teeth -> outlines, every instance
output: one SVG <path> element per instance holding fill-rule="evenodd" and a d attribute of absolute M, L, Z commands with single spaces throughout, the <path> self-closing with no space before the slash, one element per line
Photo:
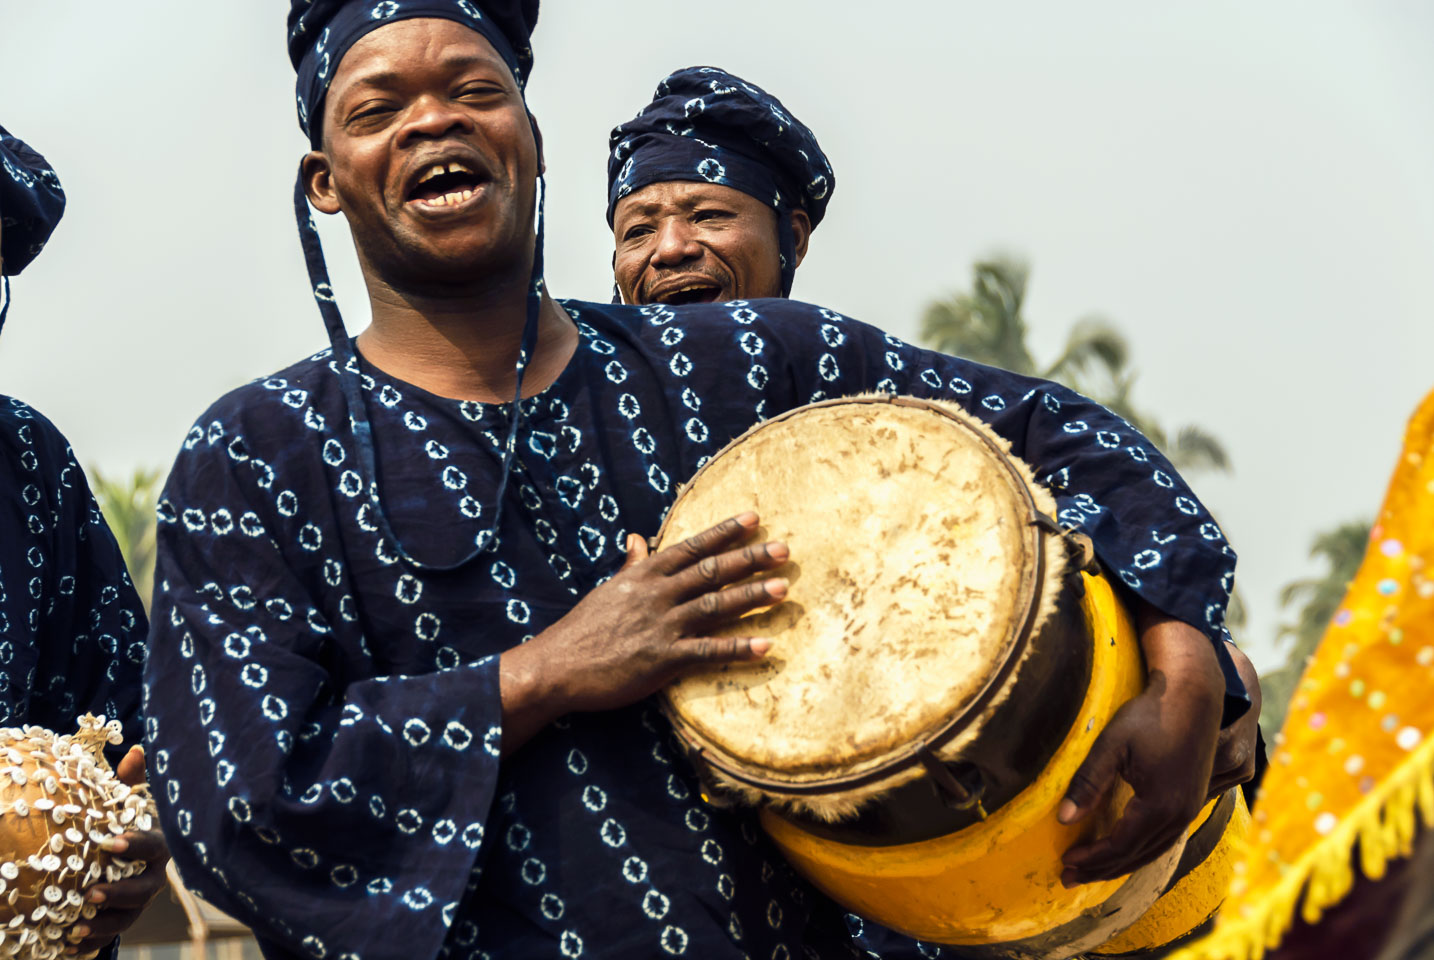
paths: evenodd
<path fill-rule="evenodd" d="M 461 191 L 457 191 L 430 199 L 417 201 L 425 205 L 435 206 L 457 204 L 462 202 L 470 198 L 474 195 L 474 191 L 470 190 L 465 190 Z"/>
<path fill-rule="evenodd" d="M 417 183 L 421 184 L 446 173 L 473 173 L 474 171 L 462 162 L 453 161 L 446 164 L 442 163 L 433 164 L 425 170 Z"/>

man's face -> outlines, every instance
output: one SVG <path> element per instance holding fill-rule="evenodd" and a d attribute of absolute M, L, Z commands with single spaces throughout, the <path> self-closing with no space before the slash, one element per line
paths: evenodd
<path fill-rule="evenodd" d="M 341 61 L 324 103 L 323 151 L 309 154 L 304 163 L 310 199 L 323 213 L 343 212 L 349 221 L 361 259 L 391 285 L 400 286 L 472 282 L 473 277 L 530 263 L 534 244 L 533 214 L 541 157 L 516 80 L 490 43 L 476 32 L 447 19 L 411 19 L 379 28 L 356 43 Z"/>
<path fill-rule="evenodd" d="M 714 184 L 677 181 L 651 184 L 621 199 L 614 209 L 615 279 L 625 302 L 680 304 L 782 296 L 777 213 L 769 206 L 739 190 Z M 805 252 L 810 226 L 804 211 L 792 214 L 799 263 Z"/>

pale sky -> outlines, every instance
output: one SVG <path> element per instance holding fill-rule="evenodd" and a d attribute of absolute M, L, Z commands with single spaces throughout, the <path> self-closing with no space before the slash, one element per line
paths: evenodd
<path fill-rule="evenodd" d="M 1236 466 L 1232 477 L 1192 477 L 1240 552 L 1239 580 L 1252 614 L 1245 640 L 1259 665 L 1273 664 L 1278 586 L 1315 571 L 1305 554 L 1315 531 L 1377 510 L 1407 418 L 1434 380 L 1434 5 L 1415 0 L 1086 2 L 726 0 L 722 3 L 547 0 L 534 41 L 538 64 L 529 99 L 545 133 L 549 179 L 549 287 L 560 296 L 607 300 L 611 238 L 604 221 L 606 132 L 645 103 L 659 78 L 682 65 L 720 64 L 769 89 L 815 130 L 837 169 L 838 186 L 794 294 L 913 338 L 925 303 L 967 285 L 971 261 L 997 250 L 1028 256 L 1034 267 L 1028 310 L 1038 354 L 1052 356 L 1073 320 L 1097 312 L 1114 321 L 1132 342 L 1140 403 L 1170 425 L 1196 421 L 1224 440 Z M 14 285 L 15 303 L 0 343 L 0 391 L 34 403 L 67 433 L 83 463 L 111 470 L 169 464 L 189 424 L 222 392 L 310 353 L 325 341 L 308 289 L 289 208 L 293 170 L 306 145 L 296 125 L 281 1 L 0 0 L 0 122 L 47 154 L 66 184 L 71 206 L 48 251 Z M 344 225 L 325 223 L 329 258 L 351 330 L 368 319 Z"/>

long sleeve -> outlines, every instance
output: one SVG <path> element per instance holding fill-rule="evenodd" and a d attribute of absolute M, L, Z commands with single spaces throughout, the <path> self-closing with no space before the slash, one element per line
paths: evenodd
<path fill-rule="evenodd" d="M 211 433 L 181 452 L 162 501 L 154 626 L 145 677 L 150 768 L 162 822 L 183 876 L 200 894 L 253 927 L 262 938 L 317 956 L 376 955 L 436 956 L 473 871 L 497 781 L 501 712 L 496 656 L 416 675 L 393 674 L 354 679 L 354 665 L 372 661 L 351 597 L 318 589 L 284 547 L 302 554 L 333 534 L 290 509 L 297 498 L 261 459 L 237 452 L 244 439 Z M 332 558 L 319 565 L 320 576 L 341 583 L 342 561 Z"/>
<path fill-rule="evenodd" d="M 914 347 L 897 338 L 825 309 L 805 307 L 816 320 L 805 325 L 769 325 L 776 349 L 801 403 L 865 391 L 893 392 L 953 402 L 989 424 L 1057 497 L 1059 524 L 1088 534 L 1104 567 L 1129 590 L 1162 611 L 1203 631 L 1211 640 L 1226 679 L 1225 723 L 1231 722 L 1249 709 L 1248 697 L 1226 649 L 1225 610 L 1233 587 L 1236 556 L 1216 522 L 1166 457 L 1132 425 L 1100 405 L 1060 385 Z"/>
<path fill-rule="evenodd" d="M 0 722 L 13 725 L 32 723 L 63 733 L 74 731 L 79 716 L 87 712 L 121 720 L 125 728 L 125 744 L 109 751 L 112 762 L 139 739 L 141 674 L 147 626 L 140 600 L 128 575 L 120 549 L 96 505 L 84 475 L 62 434 L 44 417 L 18 401 L 0 397 L 0 549 L 0 697 L 7 714 Z"/>

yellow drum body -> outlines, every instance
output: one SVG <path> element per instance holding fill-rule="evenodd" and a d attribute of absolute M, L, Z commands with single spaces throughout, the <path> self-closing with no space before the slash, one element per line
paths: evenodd
<path fill-rule="evenodd" d="M 1114 816 L 1115 804 L 1097 821 L 1076 826 L 1060 825 L 1055 815 L 1072 776 L 1115 711 L 1144 688 L 1144 669 L 1131 622 L 1103 578 L 1082 573 L 1086 587 L 1081 603 L 1094 637 L 1091 682 L 1077 720 L 1034 784 L 985 820 L 956 833 L 920 843 L 886 847 L 854 846 L 819 837 L 770 809 L 762 811 L 762 824 L 792 863 L 820 889 L 855 912 L 923 940 L 953 944 L 994 946 L 1000 954 L 1046 956 L 1058 941 L 1077 936 L 1067 925 L 1087 926 L 1087 911 L 1116 927 L 1132 920 L 1150 900 L 1111 904 L 1127 881 L 1122 879 L 1067 888 L 1060 885 L 1061 855 L 1070 847 L 1107 827 Z M 1082 935 L 1083 950 L 1095 945 Z"/>
<path fill-rule="evenodd" d="M 1135 924 L 1094 950 L 1092 955 L 1102 957 L 1147 957 L 1177 946 L 1211 921 L 1229 890 L 1239 852 L 1249 833 L 1251 817 L 1245 804 L 1243 792 L 1237 788 L 1230 792 L 1225 801 L 1232 806 L 1227 819 L 1217 816 L 1218 799 L 1207 805 L 1190 829 L 1186 852 L 1169 889 Z M 1196 851 L 1201 833 L 1213 830 L 1218 833 L 1212 849 Z M 1205 853 L 1190 865 L 1185 862 L 1196 852 Z"/>
<path fill-rule="evenodd" d="M 867 918 L 925 941 L 962 945 L 964 954 L 1061 960 L 1102 946 L 1127 949 L 1117 937 L 1157 901 L 1177 869 L 1182 844 L 1126 878 L 1067 889 L 1060 884 L 1061 856 L 1070 846 L 1108 831 L 1130 796 L 1123 787 L 1087 823 L 1063 827 L 1055 816 L 1071 778 L 1117 710 L 1144 688 L 1144 668 L 1133 626 L 1110 585 L 1091 563 L 1067 561 L 1077 550 L 1051 521 L 1055 501 L 984 425 L 950 405 L 903 398 L 865 398 L 815 403 L 761 424 L 713 457 L 681 492 L 657 538 L 661 549 L 749 507 L 759 512 L 766 537 L 788 541 L 793 561 L 779 570 L 791 583 L 785 603 L 732 624 L 726 632 L 774 639 L 767 658 L 681 679 L 664 692 L 664 707 L 714 798 L 760 806 L 763 826 L 796 868 L 834 900 Z"/>

